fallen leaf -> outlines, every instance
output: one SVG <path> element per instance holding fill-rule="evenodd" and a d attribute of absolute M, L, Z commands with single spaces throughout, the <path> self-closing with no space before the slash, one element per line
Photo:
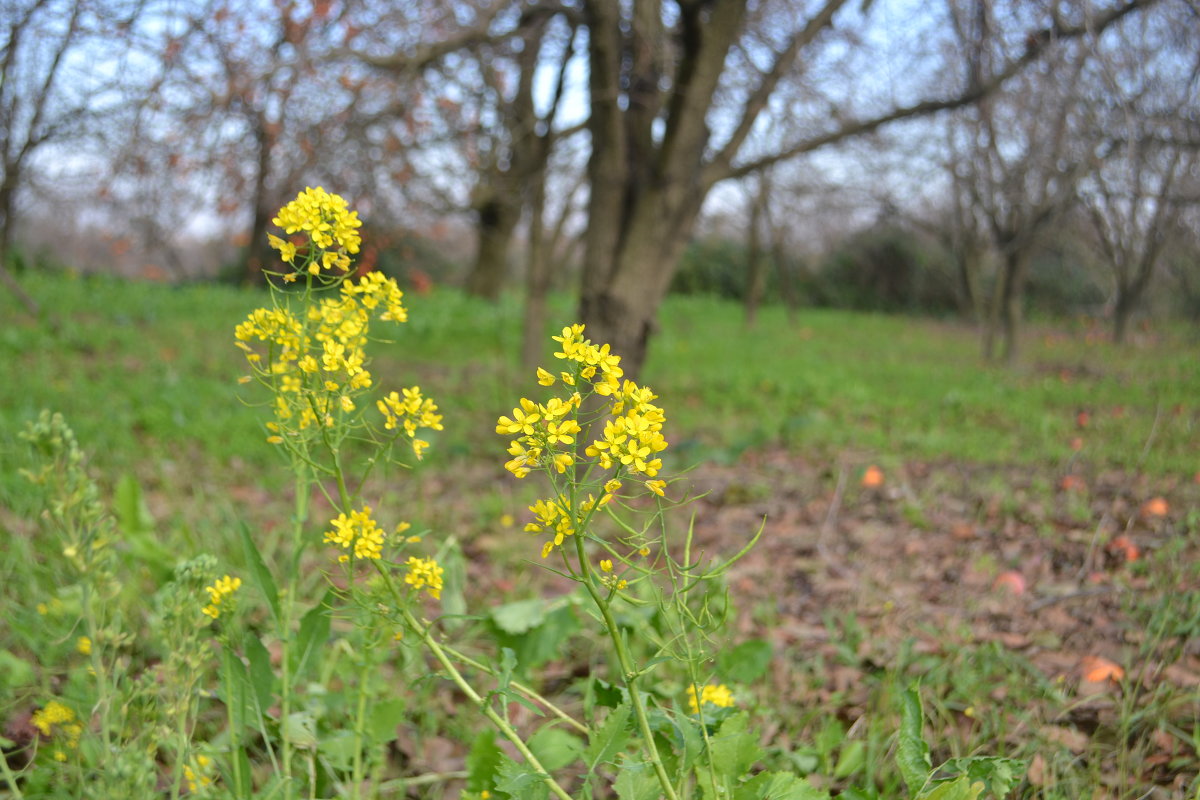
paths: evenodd
<path fill-rule="evenodd" d="M 1166 500 L 1161 497 L 1155 497 L 1143 504 L 1141 511 L 1143 515 L 1147 517 L 1161 517 L 1166 516 L 1169 510 L 1169 506 Z"/>
<path fill-rule="evenodd" d="M 1074 451 L 1078 452 L 1082 449 L 1084 443 L 1082 437 L 1073 437 L 1070 442 L 1070 448 Z"/>
<path fill-rule="evenodd" d="M 877 488 L 883 485 L 884 481 L 884 475 L 881 469 L 874 465 L 870 465 L 864 472 L 861 483 L 863 487 L 870 488 Z"/>
<path fill-rule="evenodd" d="M 994 589 L 1005 588 L 1015 595 L 1020 595 L 1025 593 L 1027 586 L 1025 578 L 1018 572 L 1014 570 L 1009 570 L 998 575 L 993 584 Z"/>
<path fill-rule="evenodd" d="M 1060 489 L 1067 492 L 1074 491 L 1082 492 L 1086 491 L 1086 484 L 1081 477 L 1074 475 L 1068 474 L 1061 479 L 1060 484 Z"/>
<path fill-rule="evenodd" d="M 1038 786 L 1046 785 L 1046 766 L 1044 757 L 1039 753 L 1035 753 L 1029 764 L 1027 771 L 1026 776 L 1031 785 Z"/>
<path fill-rule="evenodd" d="M 1140 550 L 1126 535 L 1119 535 L 1112 540 L 1108 546 L 1108 550 L 1113 553 L 1122 556 L 1126 562 L 1133 562 L 1138 560 L 1140 556 Z"/>
<path fill-rule="evenodd" d="M 1052 725 L 1042 727 L 1040 731 L 1041 735 L 1051 742 L 1061 745 L 1076 754 L 1084 752 L 1090 744 L 1090 737 L 1077 729 Z"/>
<path fill-rule="evenodd" d="M 1090 414 L 1086 411 L 1080 411 L 1077 415 L 1076 420 L 1078 427 L 1083 428 L 1087 427 L 1090 421 Z"/>
<path fill-rule="evenodd" d="M 1124 678 L 1125 674 L 1124 669 L 1114 662 L 1099 656 L 1084 656 L 1080 663 L 1080 667 L 1084 682 L 1099 683 L 1111 680 L 1115 682 Z"/>

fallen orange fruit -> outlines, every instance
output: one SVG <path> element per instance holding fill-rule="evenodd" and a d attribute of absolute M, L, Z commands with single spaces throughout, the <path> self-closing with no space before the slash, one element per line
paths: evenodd
<path fill-rule="evenodd" d="M 1155 497 L 1145 503 L 1141 509 L 1143 516 L 1150 517 L 1165 517 L 1169 510 L 1168 502 L 1163 497 Z"/>
<path fill-rule="evenodd" d="M 1110 680 L 1114 682 L 1124 679 L 1125 673 L 1124 669 L 1115 663 L 1105 658 L 1097 656 L 1084 656 L 1080 663 L 1083 680 L 1094 683 L 1098 683 Z"/>
<path fill-rule="evenodd" d="M 883 485 L 884 481 L 884 475 L 881 469 L 874 465 L 870 465 L 864 472 L 861 483 L 863 487 L 870 488 L 877 488 Z"/>

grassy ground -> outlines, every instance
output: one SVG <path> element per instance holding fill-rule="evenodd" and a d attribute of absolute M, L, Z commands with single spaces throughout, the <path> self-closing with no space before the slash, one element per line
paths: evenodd
<path fill-rule="evenodd" d="M 768 643 L 775 657 L 769 677 L 738 692 L 756 700 L 774 759 L 839 789 L 851 778 L 893 792 L 898 781 L 889 759 L 895 686 L 921 675 L 935 715 L 940 756 L 999 753 L 1032 761 L 1022 797 L 1194 797 L 1200 756 L 1200 573 L 1196 430 L 1200 417 L 1199 346 L 1190 330 L 1142 330 L 1130 346 L 1115 348 L 1084 323 L 1032 327 L 1018 366 L 983 366 L 972 330 L 957 324 L 831 311 L 806 311 L 790 326 L 779 309 L 767 309 L 754 330 L 744 330 L 738 307 L 708 299 L 676 299 L 666 304 L 645 376 L 668 412 L 671 467 L 697 467 L 690 480 L 706 497 L 696 505 L 698 537 L 712 552 L 730 551 L 766 517 L 765 544 L 730 579 L 738 599 L 738 636 Z M 287 518 L 286 472 L 263 438 L 258 410 L 236 398 L 243 359 L 232 346 L 232 327 L 266 296 L 222 287 L 173 287 L 30 275 L 24 285 L 59 321 L 54 329 L 25 320 L 12 298 L 0 294 L 0 531 L 12 542 L 0 563 L 5 607 L 22 612 L 56 580 L 28 522 L 37 510 L 17 471 L 28 458 L 15 433 L 43 407 L 63 412 L 75 429 L 104 492 L 144 534 L 142 568 L 126 599 L 154 589 L 154 564 L 206 549 L 237 562 L 236 519 L 263 530 L 268 553 L 278 545 L 278 521 Z M 415 481 L 379 492 L 409 510 L 417 525 L 452 533 L 464 544 L 469 595 L 483 599 L 537 588 L 510 575 L 530 548 L 505 515 L 522 515 L 524 495 L 505 480 L 495 423 L 534 382 L 515 367 L 521 309 L 513 297 L 494 305 L 441 290 L 407 298 L 411 320 L 376 364 L 382 383 L 421 386 L 440 403 L 447 423 Z M 429 750 L 437 722 L 423 719 L 400 748 L 411 771 L 450 770 L 461 753 Z M 1102 656 L 1124 665 L 1129 680 L 1088 682 L 1083 659 Z M 0 722 L 21 712 L 29 694 L 1 681 Z M 0 628 L 0 658 L 29 656 L 10 631 Z M 29 662 L 48 665 L 69 646 L 65 635 Z M 573 321 L 566 297 L 556 299 L 557 326 Z M 882 485 L 862 485 L 867 465 L 882 466 Z M 44 686 L 54 678 L 49 666 L 29 679 Z M 548 680 L 579 666 L 552 663 Z M 1145 505 L 1161 495 L 1166 515 Z"/>

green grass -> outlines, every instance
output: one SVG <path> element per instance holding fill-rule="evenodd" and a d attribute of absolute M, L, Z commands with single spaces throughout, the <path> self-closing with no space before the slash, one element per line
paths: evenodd
<path fill-rule="evenodd" d="M 1003 519 L 1062 501 L 1072 522 L 1084 530 L 1098 524 L 1096 506 L 1054 488 L 1064 471 L 1095 475 L 1115 469 L 1157 485 L 1189 485 L 1196 470 L 1200 346 L 1191 331 L 1166 327 L 1125 348 L 1089 338 L 1084 325 L 1040 326 L 1028 334 L 1022 359 L 1014 368 L 982 364 L 974 330 L 956 323 L 810 309 L 789 326 L 780 308 L 766 308 L 754 330 L 745 330 L 737 305 L 704 298 L 670 298 L 644 374 L 668 412 L 671 467 L 711 460 L 733 464 L 746 452 L 782 446 L 820 463 L 877 461 L 889 469 L 912 460 L 999 468 L 961 474 L 905 499 L 901 527 L 930 530 L 940 497 L 969 497 L 954 481 L 982 475 L 966 514 L 981 514 L 993 496 Z M 229 564 L 242 565 L 236 515 L 253 514 L 268 561 L 281 555 L 289 503 L 284 463 L 264 440 L 261 411 L 238 399 L 243 357 L 232 345 L 232 329 L 267 294 L 215 286 L 171 287 L 59 275 L 29 275 L 24 285 L 60 322 L 54 329 L 26 319 L 11 296 L 0 295 L 0 532 L 15 532 L 0 561 L 13 636 L 0 629 L 0 659 L 31 670 L 11 708 L 26 708 L 51 691 L 56 665 L 71 659 L 75 637 L 70 608 L 58 619 L 35 614 L 28 599 L 57 596 L 56 553 L 31 535 L 37 500 L 17 472 L 29 462 L 17 432 L 44 407 L 63 412 L 90 456 L 89 465 L 129 536 L 120 556 L 129 576 L 118 601 L 133 621 L 146 613 L 139 603 L 162 583 L 174 557 L 208 550 Z M 796 661 L 788 680 L 816 698 L 839 666 L 863 675 L 861 685 L 800 709 L 782 709 L 764 700 L 760 713 L 791 742 L 774 754 L 776 765 L 866 780 L 886 794 L 900 786 L 894 767 L 895 695 L 908 680 L 922 675 L 937 758 L 985 752 L 1027 758 L 1045 752 L 1046 789 L 1025 787 L 1025 797 L 1084 797 L 1114 772 L 1135 777 L 1153 731 L 1199 742 L 1194 693 L 1163 687 L 1114 699 L 1119 706 L 1081 755 L 1047 740 L 1045 731 L 1062 728 L 1075 700 L 1022 656 L 992 642 L 971 642 L 969 632 L 937 631 L 945 645 L 937 652 L 915 651 L 909 643 L 872 646 L 851 610 L 840 609 L 824 619 L 838 655 L 828 663 L 808 652 L 777 654 Z M 404 516 L 468 546 L 460 585 L 480 580 L 481 561 L 513 565 L 528 556 L 528 541 L 496 528 L 527 487 L 498 482 L 504 441 L 494 434 L 495 418 L 538 387 L 516 366 L 521 308 L 515 296 L 491 304 L 441 288 L 430 295 L 407 296 L 410 319 L 388 347 L 377 347 L 373 371 L 383 387 L 418 384 L 442 406 L 447 430 L 435 440 L 424 470 L 439 488 L 403 490 Z M 1173 542 L 1132 567 L 1124 598 L 1138 664 L 1165 664 L 1197 633 L 1194 549 L 1200 518 L 1191 513 Z M 765 501 L 779 485 L 747 473 L 736 489 L 749 501 Z M 435 706 L 412 724 L 430 738 L 446 735 Z M 554 328 L 574 321 L 572 299 L 559 295 L 553 302 Z M 1180 747 L 1181 773 L 1194 774 L 1200 755 Z M 314 563 L 303 588 L 319 595 L 325 577 Z M 1008 566 L 981 552 L 975 568 L 991 572 Z M 775 608 L 765 608 L 756 622 L 768 629 L 780 622 Z M 1168 602 L 1136 587 L 1178 587 Z M 1047 513 L 1035 514 L 1048 541 L 1058 534 Z M 1030 476 L 1020 487 L 1008 480 L 1015 472 Z M 1112 796 L 1131 797 L 1132 779 Z M 135 651 L 147 663 L 165 654 Z M 44 648 L 12 644 L 42 638 Z"/>
<path fill-rule="evenodd" d="M 1194 454 L 1200 386 L 1196 344 L 1186 331 L 1164 330 L 1158 342 L 1121 348 L 1075 336 L 1030 335 L 1022 362 L 1013 368 L 982 365 L 974 332 L 965 326 L 905 318 L 824 310 L 802 312 L 796 326 L 788 326 L 779 308 L 767 308 L 755 330 L 743 329 L 740 309 L 731 303 L 701 298 L 672 298 L 665 306 L 644 377 L 665 400 L 676 463 L 706 458 L 731 459 L 747 448 L 781 445 L 823 455 L 851 448 L 892 460 L 952 458 L 987 464 L 1065 464 L 1073 458 L 1070 440 L 1083 439 L 1082 462 L 1096 469 L 1140 467 L 1147 475 L 1189 477 L 1197 467 Z M 231 345 L 231 328 L 266 295 L 217 286 L 170 287 L 93 278 L 37 275 L 26 277 L 26 288 L 62 322 L 55 333 L 24 320 L 12 297 L 0 295 L 0 359 L 0 465 L 11 474 L 14 432 L 43 407 L 64 412 L 106 475 L 137 470 L 156 460 L 184 459 L 216 469 L 234 463 L 260 470 L 274 462 L 268 448 L 262 448 L 258 412 L 234 398 L 242 357 Z M 531 384 L 515 368 L 521 307 L 512 296 L 495 305 L 442 289 L 428 296 L 409 296 L 410 319 L 378 361 L 382 379 L 421 383 L 446 411 L 447 430 L 433 459 L 493 458 L 491 426 Z M 556 325 L 572 321 L 572 302 L 563 296 L 555 301 Z M 1091 414 L 1086 429 L 1076 424 L 1079 411 Z"/>

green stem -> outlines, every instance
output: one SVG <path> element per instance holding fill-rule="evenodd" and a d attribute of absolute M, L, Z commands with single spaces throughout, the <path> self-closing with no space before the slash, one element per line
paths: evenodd
<path fill-rule="evenodd" d="M 596 586 L 595 574 L 590 565 L 584 549 L 583 536 L 576 535 L 576 548 L 584 584 L 602 615 L 615 651 L 622 674 L 623 681 L 629 693 L 650 760 L 667 800 L 679 800 L 656 747 L 644 702 L 639 694 L 637 686 L 640 675 L 629 653 L 606 599 Z"/>
<path fill-rule="evenodd" d="M 415 631 L 440 664 L 448 677 L 481 711 L 484 715 L 515 747 L 532 769 L 545 776 L 543 780 L 551 792 L 561 800 L 573 800 L 563 788 L 547 771 L 518 734 L 463 677 L 440 644 L 435 640 L 429 630 L 412 615 L 387 571 L 377 562 L 373 562 L 389 588 L 406 624 Z"/>
<path fill-rule="evenodd" d="M 292 674 L 290 668 L 290 657 L 291 619 L 298 579 L 298 565 L 304 529 L 308 514 L 309 477 L 304 464 L 294 464 L 295 474 L 294 488 L 295 496 L 295 516 L 293 522 L 293 538 L 286 594 L 278 623 L 281 648 L 281 716 L 280 720 L 281 756 L 285 799 L 293 797 L 292 772 L 292 762 L 293 745 L 291 740 L 289 720 L 291 709 Z"/>
<path fill-rule="evenodd" d="M 354 732 L 354 750 L 352 774 L 353 785 L 350 795 L 356 800 L 361 797 L 361 788 L 364 777 L 363 742 L 365 735 L 367 696 L 366 686 L 368 679 L 370 664 L 367 655 L 367 650 L 364 646 L 363 661 L 359 676 L 357 705 Z"/>
<path fill-rule="evenodd" d="M 552 702 L 531 688 L 510 679 L 509 686 L 524 695 L 532 701 L 545 707 L 561 720 L 586 736 L 590 732 L 588 728 Z M 460 662 L 466 665 L 490 675 L 495 676 L 497 671 L 487 665 L 472 658 L 447 645 L 441 645 L 445 652 Z"/>
<path fill-rule="evenodd" d="M 242 776 L 242 761 L 240 757 L 241 743 L 241 728 L 235 715 L 233 696 L 237 679 L 231 666 L 230 661 L 233 657 L 230 641 L 221 642 L 222 650 L 223 671 L 225 676 L 225 693 L 227 717 L 230 745 L 230 756 L 235 796 L 242 797 L 241 793 L 246 785 L 246 776 Z M 242 701 L 242 708 L 244 713 L 244 697 L 239 696 Z"/>
<path fill-rule="evenodd" d="M 23 800 L 23 795 L 17 783 L 17 779 L 7 762 L 7 759 L 3 752 L 0 752 L 0 770 L 8 786 L 12 797 L 16 800 Z"/>

